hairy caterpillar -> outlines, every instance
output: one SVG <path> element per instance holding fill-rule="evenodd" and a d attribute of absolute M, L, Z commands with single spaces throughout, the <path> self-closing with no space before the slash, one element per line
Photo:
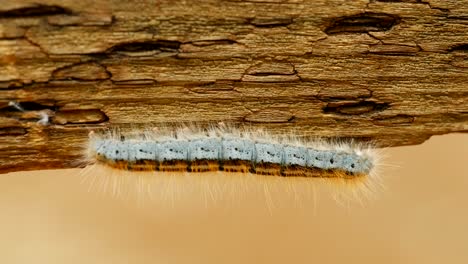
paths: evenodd
<path fill-rule="evenodd" d="M 177 128 L 156 128 L 123 133 L 116 129 L 101 133 L 91 132 L 87 149 L 87 161 L 98 166 L 134 175 L 146 173 L 145 177 L 160 178 L 169 175 L 182 175 L 193 176 L 211 174 L 240 174 L 247 178 L 256 175 L 264 177 L 275 177 L 285 179 L 299 178 L 312 181 L 322 179 L 363 187 L 368 191 L 376 182 L 376 172 L 378 168 L 379 157 L 376 151 L 368 147 L 351 142 L 329 142 L 322 140 L 305 140 L 293 135 L 283 136 L 274 136 L 264 131 L 258 131 L 242 128 L 237 128 L 220 125 L 203 129 L 198 127 L 188 126 Z"/>

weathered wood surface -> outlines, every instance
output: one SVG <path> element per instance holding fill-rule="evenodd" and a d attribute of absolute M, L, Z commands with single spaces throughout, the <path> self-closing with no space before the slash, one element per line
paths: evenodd
<path fill-rule="evenodd" d="M 316 0 L 176 1 L 2 0 L 0 6 L 0 172 L 75 166 L 90 129 L 115 125 L 156 124 L 170 122 L 247 122 L 282 134 L 292 130 L 305 136 L 352 137 L 373 141 L 382 146 L 418 144 L 435 134 L 468 131 L 468 0 L 372 0 L 368 1 Z M 46 126 L 36 123 L 45 113 L 52 117 Z M 18 111 L 8 103 L 19 102 L 25 111 Z"/>

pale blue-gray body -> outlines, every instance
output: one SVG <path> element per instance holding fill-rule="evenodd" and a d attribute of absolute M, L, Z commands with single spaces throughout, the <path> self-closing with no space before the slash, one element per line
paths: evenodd
<path fill-rule="evenodd" d="M 252 161 L 254 157 L 255 151 L 255 144 L 251 140 L 239 138 L 234 139 L 228 138 L 230 139 L 223 139 L 222 142 L 221 160 L 237 160 Z"/>
<path fill-rule="evenodd" d="M 280 164 L 280 166 L 283 162 L 284 151 L 283 150 L 283 146 L 278 144 L 264 143 L 254 143 L 255 147 L 255 157 L 254 162 L 257 163 L 267 163 Z"/>
<path fill-rule="evenodd" d="M 159 160 L 159 156 L 161 153 L 160 145 L 161 147 L 161 145 L 154 141 L 126 141 L 128 145 L 127 145 L 129 149 L 129 154 L 128 161 L 147 160 Z"/>
<path fill-rule="evenodd" d="M 216 160 L 220 159 L 220 154 L 222 150 L 222 146 L 220 138 L 205 138 L 203 139 L 199 139 L 188 141 L 188 160 L 192 161 L 197 160 Z"/>
<path fill-rule="evenodd" d="M 287 146 L 287 145 L 283 147 L 284 155 L 284 164 L 293 165 L 306 166 L 307 164 L 307 160 L 309 159 L 308 150 L 307 148 L 303 147 L 291 146 Z"/>
<path fill-rule="evenodd" d="M 189 154 L 188 152 L 189 148 L 189 141 L 177 140 L 167 140 L 169 141 L 157 142 L 159 146 L 158 161 L 183 160 L 188 160 Z"/>
<path fill-rule="evenodd" d="M 161 162 L 165 161 L 180 160 L 190 161 L 199 160 L 237 160 L 248 161 L 253 164 L 264 163 L 280 164 L 282 166 L 290 166 L 294 165 L 317 168 L 326 170 L 333 169 L 337 169 L 358 174 L 368 174 L 373 167 L 373 163 L 368 157 L 343 151 L 335 150 L 325 150 L 309 148 L 297 146 L 259 142 L 246 138 L 232 138 L 208 137 L 194 140 L 173 139 L 162 141 L 140 140 L 130 140 L 122 141 L 106 139 L 96 140 L 94 146 L 96 153 L 101 155 L 110 160 L 125 160 L 129 161 L 146 160 L 153 160 Z"/>

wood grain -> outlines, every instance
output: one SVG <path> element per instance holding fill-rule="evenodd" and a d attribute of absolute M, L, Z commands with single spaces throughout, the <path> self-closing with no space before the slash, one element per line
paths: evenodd
<path fill-rule="evenodd" d="M 90 130 L 113 126 L 151 126 L 171 122 L 212 122 L 245 123 L 253 127 L 264 127 L 275 133 L 297 133 L 303 136 L 342 137 L 374 142 L 379 146 L 396 146 L 422 143 L 432 135 L 468 131 L 468 0 L 380 0 L 363 1 L 325 0 L 268 0 L 230 1 L 212 0 L 168 1 L 6 0 L 0 6 L 0 172 L 77 166 Z M 45 114 L 51 117 L 47 125 L 37 123 Z M 19 111 L 9 102 L 18 102 L 25 111 Z"/>

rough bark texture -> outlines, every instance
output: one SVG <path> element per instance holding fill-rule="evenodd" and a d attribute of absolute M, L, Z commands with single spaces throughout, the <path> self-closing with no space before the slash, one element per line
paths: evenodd
<path fill-rule="evenodd" d="M 366 1 L 320 0 L 172 1 L 8 0 L 2 0 L 0 7 L 0 172 L 22 170 L 71 167 L 80 156 L 90 129 L 115 125 L 156 125 L 169 122 L 248 122 L 254 127 L 265 127 L 276 133 L 294 132 L 305 136 L 348 137 L 374 141 L 379 146 L 419 144 L 432 135 L 468 131 L 468 0 L 374 0 Z M 18 102 L 25 111 L 19 111 L 9 102 Z M 49 122 L 36 122 L 45 115 L 51 116 Z"/>

